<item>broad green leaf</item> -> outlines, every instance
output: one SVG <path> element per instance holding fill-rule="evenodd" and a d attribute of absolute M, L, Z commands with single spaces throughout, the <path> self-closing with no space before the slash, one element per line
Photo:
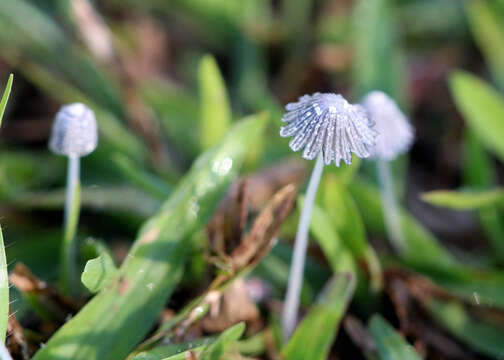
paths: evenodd
<path fill-rule="evenodd" d="M 448 267 L 456 264 L 455 259 L 445 248 L 441 246 L 437 239 L 405 210 L 401 210 L 401 222 L 404 233 L 406 248 L 404 255 L 405 260 L 411 265 L 419 268 L 440 267 Z M 362 180 L 355 180 L 349 185 L 349 189 L 356 203 L 365 224 L 370 230 L 383 235 L 385 232 L 381 202 L 378 189 L 374 186 Z"/>
<path fill-rule="evenodd" d="M 8 324 L 9 310 L 9 285 L 7 263 L 5 251 L 5 246 L 1 226 L 0 228 L 0 340 L 3 344 L 5 341 L 7 328 Z"/>
<path fill-rule="evenodd" d="M 466 10 L 470 25 L 471 30 L 477 44 L 484 55 L 489 66 L 495 78 L 502 88 L 504 88 L 504 18 L 500 17 L 493 4 L 493 0 L 473 0 L 463 2 Z"/>
<path fill-rule="evenodd" d="M 200 123 L 200 128 L 201 144 L 203 149 L 210 148 L 220 141 L 227 131 L 231 122 L 231 110 L 225 84 L 215 59 L 211 55 L 206 55 L 200 60 L 198 77 L 199 79 L 200 103 L 200 110 L 201 114 Z"/>
<path fill-rule="evenodd" d="M 491 206 L 504 204 L 504 189 L 498 187 L 497 189 L 481 191 L 461 191 L 439 190 L 428 192 L 422 194 L 422 199 L 427 202 L 435 206 L 447 208 L 455 210 L 472 210 L 490 207 Z"/>
<path fill-rule="evenodd" d="M 436 320 L 453 335 L 462 342 L 468 345 L 476 351 L 487 356 L 498 358 L 502 356 L 504 340 L 504 328 L 496 325 L 473 319 L 459 302 L 444 302 L 431 299 L 425 302 L 428 309 Z"/>
<path fill-rule="evenodd" d="M 94 293 L 99 291 L 103 288 L 114 278 L 117 273 L 117 269 L 112 258 L 108 253 L 104 252 L 96 258 L 89 260 L 86 264 L 83 272 L 81 276 L 81 280 L 88 290 Z"/>
<path fill-rule="evenodd" d="M 404 70 L 398 45 L 399 35 L 395 22 L 395 2 L 388 0 L 358 0 L 353 16 L 352 41 L 354 48 L 353 75 L 357 89 L 357 94 L 360 98 L 370 91 L 381 90 L 387 93 L 395 99 L 402 99 L 403 93 Z"/>
<path fill-rule="evenodd" d="M 353 296 L 355 289 L 355 278 L 353 274 L 346 273 L 334 276 L 329 282 L 309 312 L 298 326 L 292 337 L 282 351 L 282 354 L 286 360 L 303 360 L 307 359 L 314 360 L 322 360 L 327 359 L 330 349 L 336 337 L 340 323 Z"/>
<path fill-rule="evenodd" d="M 229 350 L 233 345 L 236 346 L 237 341 L 241 338 L 245 330 L 245 323 L 242 322 L 226 330 L 218 336 L 216 340 L 205 349 L 200 356 L 200 360 L 219 360 L 225 352 Z"/>
<path fill-rule="evenodd" d="M 35 356 L 36 360 L 63 358 L 94 360 L 122 359 L 127 356 L 149 331 L 181 278 L 189 247 L 186 242 L 207 222 L 247 154 L 247 150 L 262 133 L 267 119 L 259 115 L 249 117 L 235 125 L 219 145 L 201 155 L 156 215 L 149 219 L 142 227 L 134 244 L 115 278 L 79 311 L 77 315 L 61 327 Z"/>
<path fill-rule="evenodd" d="M 504 98 L 493 88 L 485 82 L 475 76 L 463 71 L 455 71 L 450 78 L 450 85 L 451 91 L 456 103 L 457 107 L 466 121 L 468 126 L 485 147 L 489 151 L 495 154 L 504 162 L 504 142 L 501 141 L 504 136 L 504 102 Z"/>
<path fill-rule="evenodd" d="M 409 345 L 405 339 L 399 334 L 395 330 L 388 322 L 379 315 L 377 314 L 371 318 L 369 326 L 370 331 L 375 341 L 380 360 L 421 360 L 421 358 L 411 345 Z"/>
<path fill-rule="evenodd" d="M 2 97 L 0 101 L 0 127 L 2 122 L 2 121 L 5 110 L 10 94 L 12 88 L 13 80 L 13 74 L 10 74 L 9 78 Z"/>

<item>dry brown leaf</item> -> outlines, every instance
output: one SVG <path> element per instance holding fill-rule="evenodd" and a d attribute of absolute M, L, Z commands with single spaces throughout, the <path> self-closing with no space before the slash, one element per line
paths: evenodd
<path fill-rule="evenodd" d="M 10 312 L 8 320 L 7 335 L 6 342 L 6 346 L 10 353 L 13 357 L 25 360 L 29 359 L 29 349 L 26 341 L 24 337 L 23 330 L 21 326 L 12 312 Z"/>
<path fill-rule="evenodd" d="M 252 266 L 258 263 L 270 250 L 274 243 L 275 238 L 280 228 L 292 209 L 296 195 L 297 189 L 295 185 L 289 184 L 276 193 L 272 200 L 268 203 L 255 220 L 253 225 L 249 233 L 232 253 L 231 258 L 233 269 L 237 270 L 248 266 Z"/>
<path fill-rule="evenodd" d="M 24 264 L 18 262 L 10 274 L 9 277 L 10 282 L 26 297 L 34 297 L 39 304 L 44 307 L 47 312 L 51 314 L 52 318 L 60 322 L 64 322 L 68 315 L 77 312 L 82 305 L 81 303 L 75 302 L 61 295 L 58 291 L 47 284 L 46 282 L 39 279 L 34 275 L 30 271 Z"/>
<path fill-rule="evenodd" d="M 209 314 L 202 321 L 202 326 L 205 331 L 211 333 L 221 332 L 233 325 L 242 321 L 250 323 L 259 320 L 260 315 L 258 309 L 248 296 L 246 288 L 243 279 L 239 278 L 232 283 L 224 293 L 219 296 L 213 296 L 213 300 L 208 297 L 212 295 L 218 295 L 212 292 L 207 295 L 207 301 L 210 301 L 211 308 Z"/>

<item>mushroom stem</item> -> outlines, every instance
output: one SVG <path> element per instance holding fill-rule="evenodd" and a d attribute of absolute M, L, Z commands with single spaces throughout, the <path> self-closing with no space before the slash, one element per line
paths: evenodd
<path fill-rule="evenodd" d="M 12 358 L 5 344 L 3 343 L 1 344 L 0 345 L 0 359 L 3 360 L 12 360 Z"/>
<path fill-rule="evenodd" d="M 323 171 L 324 164 L 322 152 L 320 152 L 310 178 L 304 203 L 301 213 L 295 240 L 293 256 L 292 258 L 286 295 L 282 317 L 282 329 L 284 341 L 286 341 L 292 334 L 296 326 L 301 292 L 308 241 L 309 229 L 312 211 L 316 196 L 317 191 Z"/>
<path fill-rule="evenodd" d="M 66 195 L 64 213 L 64 233 L 62 250 L 61 255 L 61 287 L 65 294 L 75 294 L 78 287 L 76 281 L 78 272 L 77 265 L 77 252 L 75 238 L 78 222 L 80 210 L 80 157 L 76 156 L 69 156 L 67 172 L 67 176 Z"/>
<path fill-rule="evenodd" d="M 388 160 L 377 159 L 377 164 L 378 176 L 381 188 L 381 192 L 383 212 L 386 230 L 390 239 L 392 245 L 398 254 L 403 254 L 406 250 L 404 238 L 401 223 L 399 209 L 398 207 L 394 183 Z"/>

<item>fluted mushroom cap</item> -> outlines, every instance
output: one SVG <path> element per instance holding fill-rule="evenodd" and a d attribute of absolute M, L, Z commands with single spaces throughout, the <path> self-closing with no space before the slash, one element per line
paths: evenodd
<path fill-rule="evenodd" d="M 371 156 L 389 161 L 394 159 L 399 155 L 407 151 L 410 147 L 414 139 L 414 130 L 407 118 L 399 108 L 394 100 L 383 92 L 379 91 L 374 91 L 367 94 L 361 103 L 366 110 L 370 118 L 375 124 L 375 128 L 379 134 L 376 140 L 376 144 Z"/>
<path fill-rule="evenodd" d="M 369 156 L 375 143 L 376 132 L 372 128 L 366 112 L 360 105 L 352 105 L 339 94 L 327 93 L 315 93 L 311 95 L 303 95 L 297 102 L 286 104 L 287 113 L 283 116 L 282 121 L 288 123 L 279 130 L 282 137 L 293 137 L 289 144 L 290 148 L 294 151 L 304 149 L 302 155 L 304 159 L 313 160 L 322 150 L 325 164 L 329 165 L 333 161 L 337 167 L 342 159 L 347 164 L 351 164 L 353 151 L 358 157 L 365 158 Z"/>
<path fill-rule="evenodd" d="M 49 147 L 53 152 L 61 155 L 82 157 L 87 155 L 95 150 L 97 146 L 98 138 L 97 126 L 94 112 L 85 105 L 81 103 L 75 103 L 63 106 L 56 115 L 52 128 L 52 132 L 49 141 Z"/>

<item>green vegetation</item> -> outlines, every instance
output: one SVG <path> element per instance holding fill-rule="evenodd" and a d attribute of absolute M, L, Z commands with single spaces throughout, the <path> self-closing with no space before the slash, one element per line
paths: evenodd
<path fill-rule="evenodd" d="M 0 114 L 0 335 L 14 359 L 159 360 L 322 359 L 502 359 L 504 346 L 504 0 L 178 0 L 170 1 L 10 0 L 0 6 Z M 298 325 L 290 339 L 282 340 L 280 319 L 292 255 L 292 247 L 312 163 L 291 152 L 287 140 L 279 136 L 284 104 L 316 91 L 341 93 L 354 104 L 371 90 L 383 90 L 395 100 L 414 125 L 416 140 L 411 151 L 390 162 L 399 204 L 399 219 L 405 247 L 397 254 L 387 234 L 374 160 L 354 158 L 352 166 L 326 166 L 313 210 Z M 61 105 L 82 101 L 96 113 L 100 140 L 96 151 L 81 160 L 82 191 L 67 234 L 76 240 L 75 258 L 60 258 L 63 240 L 62 217 L 65 198 L 65 159 L 51 154 L 46 147 L 52 120 Z M 58 285 L 66 275 L 67 261 L 73 261 L 75 286 L 62 292 Z"/>

